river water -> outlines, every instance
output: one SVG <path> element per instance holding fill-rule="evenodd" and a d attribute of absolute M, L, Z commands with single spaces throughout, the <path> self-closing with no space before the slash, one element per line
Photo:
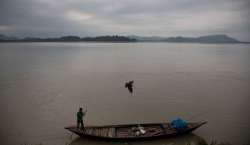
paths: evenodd
<path fill-rule="evenodd" d="M 101 144 L 105 145 L 112 144 L 144 144 L 148 145 L 181 144 L 194 143 L 202 141 L 210 142 L 214 140 L 221 142 L 229 142 L 236 145 L 248 145 L 250 141 L 249 137 L 250 131 L 249 115 L 250 91 L 250 46 L 245 44 L 205 44 L 151 43 L 0 43 L 0 52 L 0 141 L 2 145 L 20 145 L 24 144 L 35 145 L 54 145 Z M 168 122 L 177 117 L 181 117 L 189 121 L 208 121 L 208 123 L 197 130 L 192 134 L 178 138 L 139 142 L 109 142 L 86 139 L 81 139 L 67 131 L 63 127 L 75 124 L 75 114 L 80 106 L 88 110 L 84 121 L 86 125 L 101 125 L 133 123 Z M 124 82 L 134 80 L 135 93 L 131 95 L 124 87 Z"/>

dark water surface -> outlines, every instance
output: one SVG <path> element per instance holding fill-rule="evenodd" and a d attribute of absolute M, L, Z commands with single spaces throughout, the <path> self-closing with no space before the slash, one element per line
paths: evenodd
<path fill-rule="evenodd" d="M 37 144 L 50 145 L 63 145 L 68 144 L 72 145 L 83 144 L 89 145 L 104 144 L 130 144 L 163 145 L 168 144 L 175 145 L 193 142 L 217 140 L 230 142 L 236 145 L 246 145 L 250 143 L 249 135 L 250 131 L 249 115 L 250 91 L 250 50 L 249 45 L 239 44 L 235 45 L 229 44 L 216 45 L 212 44 L 186 44 L 164 43 L 1 43 L 0 50 L 0 144 L 5 145 Z M 133 123 L 166 122 L 178 117 L 193 121 L 208 121 L 208 123 L 191 134 L 180 138 L 164 139 L 153 141 L 127 143 L 121 142 L 109 142 L 81 139 L 65 130 L 64 126 L 75 124 L 75 113 L 80 106 L 89 110 L 85 119 L 86 125 L 99 125 Z M 132 96 L 124 87 L 124 81 L 135 80 L 135 92 Z"/>

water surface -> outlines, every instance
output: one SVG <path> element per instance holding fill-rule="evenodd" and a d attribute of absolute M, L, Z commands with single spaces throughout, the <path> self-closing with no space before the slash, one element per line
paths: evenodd
<path fill-rule="evenodd" d="M 80 144 L 110 144 L 110 142 L 101 142 L 85 139 L 80 139 L 63 129 L 66 126 L 75 124 L 75 114 L 79 107 L 87 108 L 88 112 L 85 121 L 86 125 L 99 125 L 133 123 L 166 122 L 180 116 L 189 121 L 208 121 L 208 124 L 198 129 L 194 134 L 175 139 L 131 143 L 135 144 L 181 144 L 191 141 L 205 140 L 209 142 L 213 140 L 224 141 L 239 145 L 245 145 L 250 142 L 249 138 L 250 130 L 249 116 L 250 78 L 250 50 L 249 45 L 239 44 L 235 45 L 229 44 L 223 44 L 219 45 L 211 44 L 144 43 L 0 43 L 0 107 L 1 119 L 0 140 L 4 145 L 37 144 L 49 145 Z M 135 92 L 132 96 L 124 87 L 124 81 L 135 80 Z M 116 145 L 125 143 L 112 143 Z"/>

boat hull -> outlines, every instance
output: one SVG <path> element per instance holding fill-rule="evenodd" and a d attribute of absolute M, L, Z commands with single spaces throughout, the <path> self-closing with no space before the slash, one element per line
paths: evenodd
<path fill-rule="evenodd" d="M 77 127 L 73 126 L 65 127 L 65 130 L 66 129 L 80 136 L 80 137 L 84 137 L 100 139 L 111 140 L 141 140 L 150 139 L 163 138 L 174 137 L 190 133 L 191 132 L 203 125 L 207 123 L 205 122 L 198 122 L 196 123 L 188 123 L 188 127 L 185 129 L 181 130 L 177 130 L 171 127 L 170 123 L 159 123 L 139 124 L 131 124 L 117 125 L 97 126 L 86 126 L 84 130 L 78 129 Z"/>

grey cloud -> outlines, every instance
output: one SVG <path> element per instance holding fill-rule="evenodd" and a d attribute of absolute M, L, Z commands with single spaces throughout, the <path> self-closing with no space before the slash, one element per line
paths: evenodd
<path fill-rule="evenodd" d="M 22 36 L 54 36 L 72 34 L 83 36 L 90 35 L 118 34 L 127 35 L 133 34 L 142 35 L 158 35 L 162 36 L 179 35 L 186 35 L 190 36 L 212 34 L 224 33 L 240 39 L 250 41 L 249 30 L 249 0 L 176 0 L 136 0 L 138 1 L 130 0 L 57 0 L 2 0 L 0 3 L 0 33 Z"/>

